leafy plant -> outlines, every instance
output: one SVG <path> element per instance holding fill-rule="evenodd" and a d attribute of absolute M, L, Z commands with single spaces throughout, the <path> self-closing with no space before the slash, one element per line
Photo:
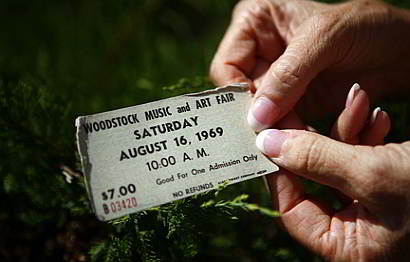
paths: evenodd
<path fill-rule="evenodd" d="M 108 241 L 97 244 L 90 252 L 92 261 L 133 261 L 137 259 L 144 261 L 181 261 L 191 259 L 199 253 L 202 241 L 207 237 L 214 235 L 220 225 L 225 225 L 239 219 L 236 215 L 242 212 L 258 212 L 269 217 L 277 217 L 279 213 L 252 203 L 245 202 L 249 196 L 245 194 L 240 195 L 230 200 L 223 199 L 217 200 L 219 194 L 224 187 L 218 189 L 173 202 L 114 220 L 110 223 L 115 227 L 115 231 Z"/>

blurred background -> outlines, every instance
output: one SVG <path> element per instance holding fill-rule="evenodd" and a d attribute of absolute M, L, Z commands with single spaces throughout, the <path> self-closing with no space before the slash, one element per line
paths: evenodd
<path fill-rule="evenodd" d="M 209 64 L 229 22 L 231 11 L 237 0 L 176 0 L 172 1 L 160 0 L 118 1 L 99 0 L 43 1 L 1 0 L 0 8 L 0 261 L 115 261 L 107 255 L 98 255 L 122 229 L 115 225 L 98 222 L 90 212 L 78 164 L 74 136 L 74 117 L 143 103 L 185 92 L 195 91 L 212 87 L 206 79 Z M 277 227 L 271 218 L 260 214 L 244 213 L 237 220 L 211 226 L 201 235 L 196 253 L 184 260 L 251 261 L 267 260 L 274 261 L 322 261 L 299 245 Z M 408 138 L 409 106 L 407 102 L 394 103 L 386 101 L 381 105 L 395 119 L 389 141 L 401 141 Z M 250 195 L 250 201 L 266 207 L 270 206 L 269 196 L 260 180 L 256 179 L 230 187 L 225 194 L 228 198 L 244 192 Z M 329 200 L 335 206 L 339 205 L 328 189 L 308 182 L 307 190 Z M 142 251 L 134 252 L 125 249 L 122 261 L 128 261 L 130 251 L 134 261 L 149 260 L 140 256 Z M 398 6 L 409 7 L 409 1 L 389 1 Z M 158 237 L 159 242 L 166 250 L 169 239 Z M 170 260 L 178 261 L 180 257 L 169 255 Z"/>
<path fill-rule="evenodd" d="M 2 71 L 13 77 L 29 74 L 47 79 L 47 85 L 52 86 L 60 94 L 65 95 L 76 104 L 79 112 L 87 113 L 150 101 L 162 97 L 158 90 L 165 85 L 173 84 L 182 77 L 207 76 L 207 68 L 217 45 L 229 21 L 231 9 L 235 1 L 192 1 L 188 0 L 168 1 L 157 0 L 143 1 L 83 1 L 79 0 L 69 1 L 6 1 L 1 2 L 0 15 L 1 26 L 0 47 L 0 63 Z"/>

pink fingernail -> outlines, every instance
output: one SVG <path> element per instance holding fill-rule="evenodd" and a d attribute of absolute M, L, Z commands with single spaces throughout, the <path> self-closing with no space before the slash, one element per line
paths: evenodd
<path fill-rule="evenodd" d="M 376 107 L 372 113 L 370 121 L 371 124 L 374 124 L 376 120 L 379 113 L 380 111 L 381 113 L 381 109 L 382 108 L 378 107 L 377 108 Z"/>
<path fill-rule="evenodd" d="M 360 89 L 360 85 L 356 83 L 351 87 L 351 88 L 349 92 L 346 100 L 345 107 L 348 108 L 353 104 L 354 99 L 357 95 Z"/>
<path fill-rule="evenodd" d="M 273 123 L 278 117 L 280 112 L 280 108 L 270 100 L 264 97 L 259 97 L 255 102 L 250 109 L 248 113 L 248 118 L 247 116 L 248 124 L 256 131 L 260 131 L 270 127 Z"/>
<path fill-rule="evenodd" d="M 259 133 L 256 139 L 256 145 L 260 151 L 267 155 L 271 157 L 278 157 L 280 154 L 283 143 L 285 142 L 288 137 L 288 133 L 275 129 L 269 129 L 263 131 Z"/>

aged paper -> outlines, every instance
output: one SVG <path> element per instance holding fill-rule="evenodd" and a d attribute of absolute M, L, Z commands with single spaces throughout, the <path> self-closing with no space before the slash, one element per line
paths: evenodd
<path fill-rule="evenodd" d="M 77 133 L 77 143 L 86 180 L 87 188 L 94 212 L 100 220 L 108 220 L 141 210 L 210 190 L 225 182 L 235 183 L 277 171 L 278 167 L 262 154 L 255 145 L 256 133 L 247 125 L 246 116 L 252 98 L 244 84 L 234 84 L 227 86 L 195 94 L 189 94 L 144 104 L 92 115 L 78 117 L 76 121 Z"/>

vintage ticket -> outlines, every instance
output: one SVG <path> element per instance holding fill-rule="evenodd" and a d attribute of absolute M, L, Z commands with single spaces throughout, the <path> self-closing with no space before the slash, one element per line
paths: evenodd
<path fill-rule="evenodd" d="M 234 84 L 203 92 L 185 95 L 93 115 L 78 117 L 76 121 L 77 133 L 77 143 L 88 192 L 94 211 L 99 219 L 105 221 L 148 208 L 210 190 L 225 182 L 235 183 L 277 171 L 278 167 L 262 154 L 255 145 L 256 133 L 247 125 L 246 116 L 252 98 L 244 84 Z"/>

